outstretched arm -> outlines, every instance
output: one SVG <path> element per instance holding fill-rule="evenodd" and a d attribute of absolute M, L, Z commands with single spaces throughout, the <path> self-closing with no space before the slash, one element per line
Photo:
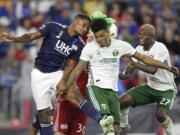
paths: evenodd
<path fill-rule="evenodd" d="M 137 69 L 141 70 L 147 73 L 154 74 L 157 70 L 157 68 L 152 66 L 140 64 L 141 63 L 134 63 L 136 68 Z"/>
<path fill-rule="evenodd" d="M 10 34 L 6 33 L 4 33 L 0 34 L 0 41 L 15 42 L 23 43 L 27 43 L 40 38 L 42 37 L 42 34 L 39 32 L 32 32 L 34 33 L 25 34 L 21 36 L 14 36 Z"/>
<path fill-rule="evenodd" d="M 137 69 L 141 70 L 147 73 L 154 74 L 157 70 L 157 68 L 152 66 L 144 65 L 139 63 L 133 62 L 134 63 L 129 63 L 127 66 L 127 67 L 124 72 L 119 74 L 119 78 L 123 80 L 130 78 L 133 74 L 134 70 Z"/>
<path fill-rule="evenodd" d="M 179 72 L 174 68 L 167 65 L 168 64 L 163 64 L 162 62 L 155 60 L 152 58 L 148 56 L 141 54 L 137 52 L 133 55 L 131 56 L 134 57 L 139 60 L 146 64 L 154 67 L 159 68 L 165 69 L 173 73 L 178 76 L 179 76 Z"/>

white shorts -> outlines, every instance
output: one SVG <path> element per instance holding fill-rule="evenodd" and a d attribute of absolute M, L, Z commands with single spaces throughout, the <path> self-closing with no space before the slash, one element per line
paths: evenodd
<path fill-rule="evenodd" d="M 46 108 L 49 107 L 50 107 L 51 101 L 51 95 L 53 95 L 56 89 L 56 86 L 58 82 L 59 82 L 63 75 L 63 71 L 60 70 L 55 72 L 49 73 L 44 73 L 40 71 L 39 70 L 34 68 L 31 73 L 31 85 L 32 89 L 33 97 L 35 101 L 37 110 L 41 110 Z"/>

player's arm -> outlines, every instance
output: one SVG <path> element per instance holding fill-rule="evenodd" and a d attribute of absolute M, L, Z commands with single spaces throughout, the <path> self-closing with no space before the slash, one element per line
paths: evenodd
<path fill-rule="evenodd" d="M 62 94 L 67 87 L 66 88 L 65 84 L 70 74 L 74 68 L 77 62 L 77 61 L 70 59 L 69 60 L 66 65 L 64 70 L 62 79 L 60 81 L 57 85 L 57 92 L 56 90 L 57 94 Z"/>
<path fill-rule="evenodd" d="M 178 76 L 179 76 L 179 72 L 174 68 L 167 65 L 168 64 L 163 64 L 162 62 L 155 60 L 152 58 L 148 56 L 141 54 L 137 52 L 136 52 L 131 56 L 137 59 L 150 66 L 154 66 L 153 67 L 165 69 L 173 73 Z"/>
<path fill-rule="evenodd" d="M 133 73 L 135 69 L 135 65 L 133 63 L 129 63 L 126 68 L 122 73 L 119 73 L 119 79 L 125 80 L 133 76 Z"/>
<path fill-rule="evenodd" d="M 141 63 L 134 63 L 135 68 L 143 71 L 147 73 L 154 74 L 157 70 L 157 68 L 152 66 L 140 64 Z"/>
<path fill-rule="evenodd" d="M 138 63 L 134 63 L 136 62 L 132 63 L 129 63 L 126 68 L 124 72 L 123 73 L 119 73 L 119 78 L 123 80 L 127 79 L 131 77 L 132 77 L 134 70 L 137 69 L 141 70 L 147 73 L 154 74 L 157 70 L 157 68 L 152 66 L 145 65 Z"/>
<path fill-rule="evenodd" d="M 77 79 L 82 71 L 87 65 L 88 62 L 80 59 L 77 65 L 70 75 L 66 83 L 67 88 L 68 87 L 74 83 Z"/>
<path fill-rule="evenodd" d="M 42 33 L 37 31 L 38 32 L 28 33 L 30 34 L 25 34 L 21 36 L 14 36 L 8 33 L 4 33 L 0 34 L 0 41 L 14 42 L 23 43 L 27 43 L 40 38 L 42 37 Z"/>

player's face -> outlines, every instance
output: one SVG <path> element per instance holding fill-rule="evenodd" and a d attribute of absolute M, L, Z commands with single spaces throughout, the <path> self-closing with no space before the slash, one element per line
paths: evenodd
<path fill-rule="evenodd" d="M 94 36 L 97 42 L 100 46 L 101 47 L 105 47 L 109 45 L 110 43 L 110 35 L 108 31 L 106 30 L 101 30 L 99 31 L 94 33 Z"/>
<path fill-rule="evenodd" d="M 147 45 L 151 44 L 153 39 L 152 36 L 143 30 L 140 29 L 139 34 L 138 32 L 138 37 L 141 45 Z"/>
<path fill-rule="evenodd" d="M 88 20 L 82 19 L 78 19 L 74 21 L 73 28 L 76 33 L 81 36 L 87 34 L 89 30 L 90 26 L 90 22 Z"/>

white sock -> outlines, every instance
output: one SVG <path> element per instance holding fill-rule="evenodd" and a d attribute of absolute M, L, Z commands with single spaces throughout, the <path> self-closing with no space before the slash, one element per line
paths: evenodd
<path fill-rule="evenodd" d="M 162 124 L 163 128 L 164 127 L 166 135 L 175 135 L 174 125 L 170 117 L 168 116 L 164 122 Z"/>
<path fill-rule="evenodd" d="M 124 128 L 129 125 L 128 118 L 129 108 L 124 108 L 126 109 L 122 109 L 120 113 L 120 125 L 123 129 Z"/>

